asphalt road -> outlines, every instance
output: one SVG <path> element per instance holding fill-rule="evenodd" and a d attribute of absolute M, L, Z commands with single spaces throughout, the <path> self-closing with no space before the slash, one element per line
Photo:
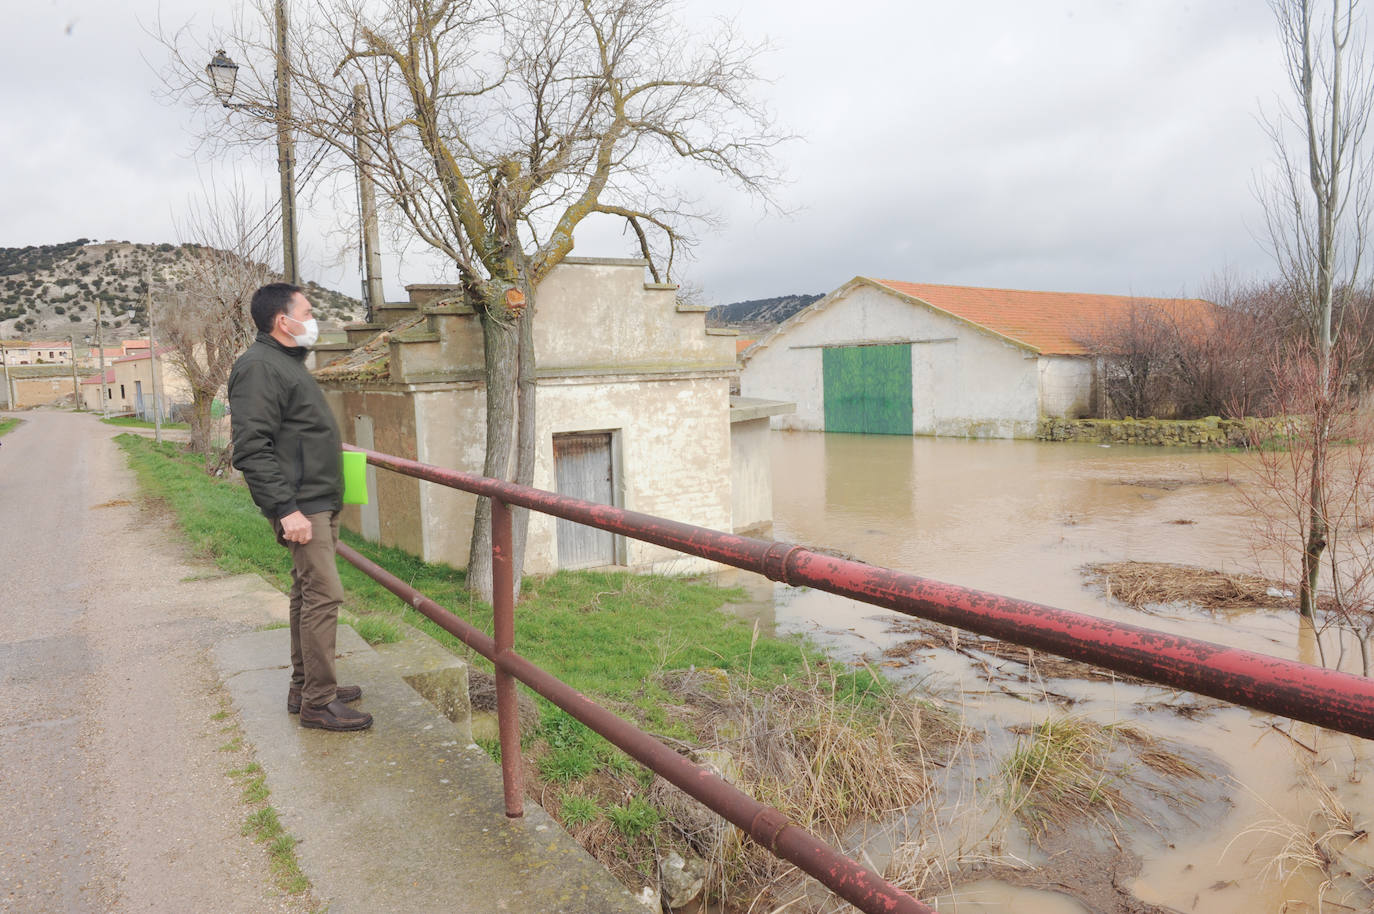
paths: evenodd
<path fill-rule="evenodd" d="M 264 850 L 239 833 L 247 810 L 227 773 L 246 753 L 222 750 L 235 718 L 213 720 L 225 700 L 208 657 L 209 646 L 227 635 L 251 629 L 285 613 L 285 599 L 252 580 L 220 576 L 192 559 L 165 517 L 139 504 L 134 478 L 113 438 L 119 431 L 87 415 L 56 411 L 16 413 L 25 423 L 0 440 L 0 849 L 0 910 L 8 912 L 216 912 L 305 911 L 311 898 L 283 896 L 273 887 Z"/>

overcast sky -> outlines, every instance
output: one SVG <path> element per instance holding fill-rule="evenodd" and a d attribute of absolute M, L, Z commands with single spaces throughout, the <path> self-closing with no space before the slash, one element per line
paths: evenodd
<path fill-rule="evenodd" d="M 1253 183 L 1273 157 L 1257 114 L 1273 108 L 1286 86 L 1270 10 L 1261 0 L 985 0 L 981 3 L 865 0 L 683 0 L 687 24 L 723 13 L 736 17 L 743 34 L 771 40 L 775 48 L 760 64 L 773 83 L 761 88 L 782 127 L 801 138 L 780 152 L 786 182 L 778 196 L 787 216 L 769 213 L 724 186 L 710 200 L 724 225 L 702 239 L 683 277 L 702 287 L 710 303 L 832 289 L 858 274 L 917 282 L 1144 295 L 1196 294 L 1221 269 L 1252 278 L 1272 271 Z M 205 184 L 246 173 L 248 185 L 270 199 L 276 192 L 274 149 L 264 149 L 257 161 L 208 160 L 194 151 L 191 113 L 155 98 L 163 50 L 143 30 L 158 20 L 200 28 L 227 21 L 231 0 L 34 0 L 10 5 L 0 40 L 0 84 L 4 84 L 0 246 L 53 243 L 81 237 L 148 242 L 176 241 L 179 215 Z M 336 222 L 334 200 L 302 198 L 302 269 L 306 277 L 357 296 L 357 262 Z M 400 298 L 405 283 L 451 280 L 415 248 L 386 257 L 388 299 Z M 636 253 L 619 235 L 579 237 L 577 255 L 624 256 Z"/>

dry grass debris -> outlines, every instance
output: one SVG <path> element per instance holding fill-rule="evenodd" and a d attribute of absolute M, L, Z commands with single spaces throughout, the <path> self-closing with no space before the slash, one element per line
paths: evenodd
<path fill-rule="evenodd" d="M 1299 755 L 1301 776 L 1299 788 L 1308 803 L 1306 821 L 1297 821 L 1280 812 L 1270 803 L 1257 797 L 1268 810 L 1269 816 L 1243 830 L 1228 844 L 1223 856 L 1242 840 L 1253 845 L 1245 860 L 1260 863 L 1261 878 L 1284 884 L 1303 871 L 1317 878 L 1317 910 L 1374 910 L 1374 875 L 1367 861 L 1368 831 L 1354 812 L 1344 806 L 1335 792 L 1310 761 Z"/>
<path fill-rule="evenodd" d="M 1090 564 L 1084 567 L 1084 575 L 1107 597 L 1141 610 L 1153 604 L 1188 603 L 1210 610 L 1244 608 L 1279 608 L 1295 606 L 1294 598 L 1286 592 L 1282 584 L 1257 575 L 1226 573 L 1194 566 L 1151 562 L 1114 562 Z"/>
<path fill-rule="evenodd" d="M 886 632 L 914 635 L 883 650 L 881 655 L 883 666 L 898 667 L 917 662 L 919 652 L 942 649 L 957 652 L 984 665 L 989 674 L 995 671 L 987 665 L 990 660 L 1013 663 L 1026 670 L 1013 677 L 1022 681 L 1033 679 L 1075 679 L 1090 681 L 1148 684 L 1145 680 L 1103 669 L 1084 662 L 1065 658 L 986 636 L 954 630 L 948 626 L 916 619 L 893 619 L 887 626 Z"/>
<path fill-rule="evenodd" d="M 793 822 L 838 846 L 857 827 L 901 813 L 925 799 L 931 787 L 929 770 L 946 759 L 963 738 L 962 725 L 926 699 L 884 691 L 859 702 L 846 693 L 850 685 L 828 672 L 813 673 L 809 681 L 791 682 L 762 691 L 711 669 L 664 673 L 663 684 L 674 698 L 693 711 L 700 746 L 692 753 L 697 761 L 715 768 L 738 788 L 781 811 Z M 799 879 L 792 866 L 743 838 L 742 833 L 660 778 L 650 789 L 649 799 L 708 866 L 707 884 L 721 890 L 733 885 L 735 893 L 775 898 L 787 893 Z"/>

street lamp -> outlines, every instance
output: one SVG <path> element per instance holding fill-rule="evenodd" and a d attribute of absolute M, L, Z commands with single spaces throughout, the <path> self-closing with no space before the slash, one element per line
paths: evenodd
<path fill-rule="evenodd" d="M 206 68 L 206 72 L 210 79 L 213 92 L 226 107 L 233 107 L 229 101 L 233 94 L 237 77 L 238 65 L 227 55 L 223 49 L 219 49 Z"/>
<path fill-rule="evenodd" d="M 276 67 L 277 101 L 276 105 L 231 102 L 239 67 L 222 49 L 218 50 L 206 68 L 212 90 L 225 108 L 272 111 L 277 129 L 278 160 L 281 188 L 281 214 L 285 281 L 300 285 L 296 238 L 294 171 L 294 142 L 290 128 L 289 66 L 286 45 L 287 23 L 285 0 L 276 0 Z"/>

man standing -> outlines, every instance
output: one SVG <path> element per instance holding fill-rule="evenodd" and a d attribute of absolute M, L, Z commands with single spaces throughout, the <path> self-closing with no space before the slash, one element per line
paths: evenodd
<path fill-rule="evenodd" d="M 259 332 L 253 345 L 235 362 L 228 382 L 233 446 L 233 466 L 241 471 L 254 501 L 271 522 L 279 542 L 291 552 L 293 562 L 290 613 L 292 676 L 287 698 L 287 711 L 300 714 L 301 726 L 338 731 L 363 730 L 372 725 L 372 715 L 346 706 L 362 696 L 359 686 L 337 686 L 334 666 L 338 608 L 344 596 L 335 561 L 342 493 L 340 433 L 320 388 L 303 363 L 308 349 L 319 335 L 311 304 L 299 286 L 275 282 L 256 290 L 249 309 Z"/>

